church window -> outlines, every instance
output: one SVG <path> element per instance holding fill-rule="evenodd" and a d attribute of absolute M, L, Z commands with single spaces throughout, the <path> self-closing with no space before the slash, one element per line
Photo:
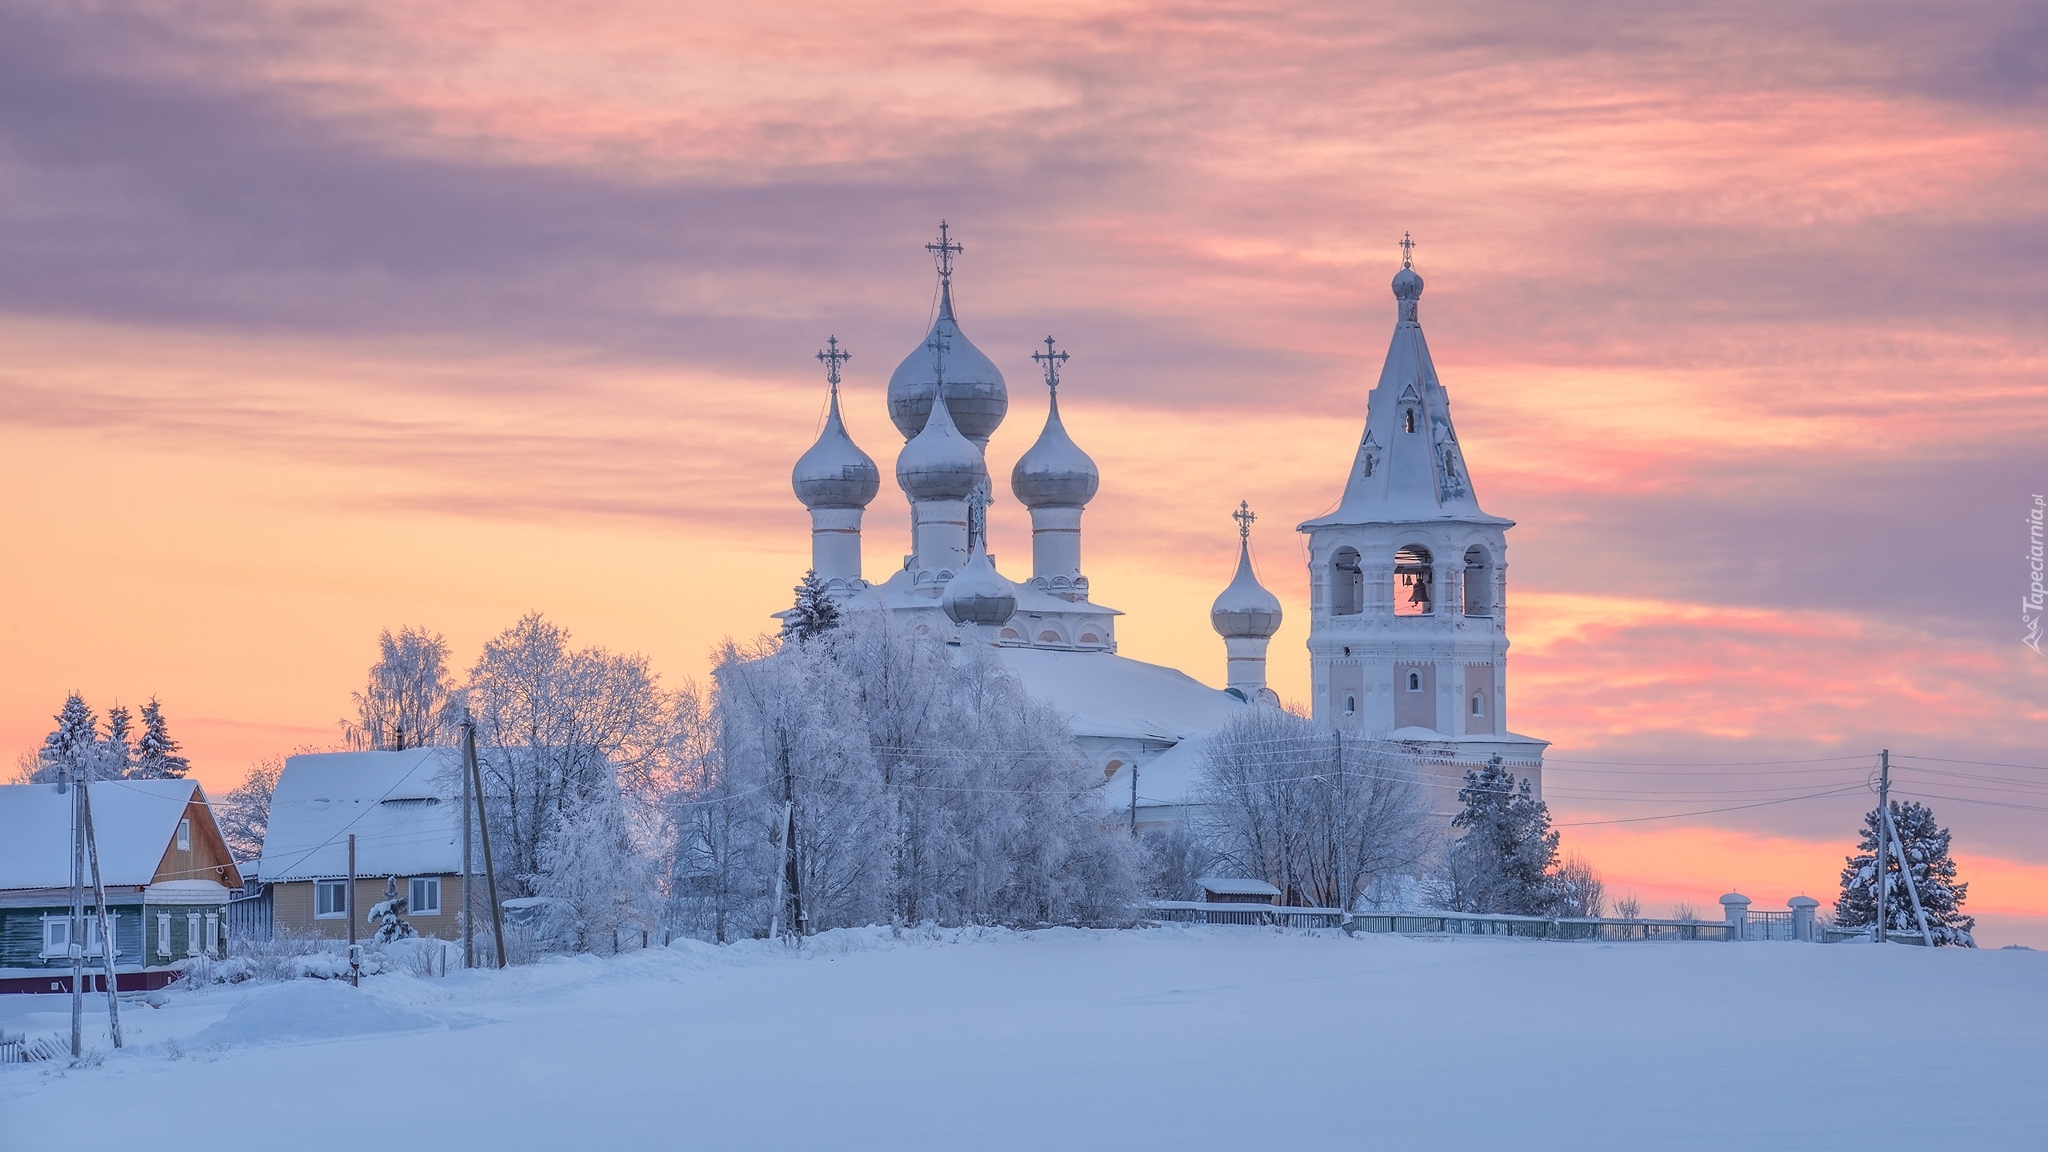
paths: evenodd
<path fill-rule="evenodd" d="M 1419 672 L 1411 670 L 1407 674 L 1407 690 L 1411 692 L 1420 692 L 1422 689 L 1422 682 Z"/>
<path fill-rule="evenodd" d="M 1123 762 L 1119 759 L 1110 759 L 1105 766 L 1105 778 L 1113 778 L 1123 765 Z"/>
<path fill-rule="evenodd" d="M 1482 694 L 1474 694 L 1471 698 L 1470 707 L 1471 715 L 1475 717 L 1479 717 L 1484 715 L 1484 702 Z"/>
<path fill-rule="evenodd" d="M 1414 409 L 1410 408 L 1404 410 L 1404 431 L 1411 434 L 1415 432 L 1417 427 L 1416 417 L 1416 413 Z"/>
<path fill-rule="evenodd" d="M 1096 633 L 1082 633 L 1079 639 L 1079 643 L 1090 644 L 1097 644 L 1102 642 L 1100 638 Z"/>
<path fill-rule="evenodd" d="M 1433 611 L 1433 565 L 1430 551 L 1419 545 L 1407 545 L 1398 550 L 1395 557 L 1396 582 L 1393 608 L 1396 615 L 1405 616 L 1431 615 Z"/>
<path fill-rule="evenodd" d="M 1347 716 L 1355 715 L 1356 711 L 1356 699 L 1355 695 L 1346 694 L 1344 702 L 1344 714 Z"/>
<path fill-rule="evenodd" d="M 1492 572 L 1491 557 L 1485 548 L 1475 545 L 1467 549 L 1464 558 L 1463 583 L 1464 615 L 1484 618 L 1493 615 L 1492 596 Z"/>
<path fill-rule="evenodd" d="M 1334 615 L 1360 614 L 1363 608 L 1363 575 L 1360 555 L 1357 550 L 1347 546 L 1338 550 L 1331 560 L 1331 610 Z"/>
<path fill-rule="evenodd" d="M 1000 632 L 1000 639 L 1021 640 L 1023 635 L 1015 629 L 1006 627 Z"/>
<path fill-rule="evenodd" d="M 1050 643 L 1062 643 L 1062 636 L 1057 632 L 1049 629 L 1040 632 L 1037 639 L 1041 642 Z"/>

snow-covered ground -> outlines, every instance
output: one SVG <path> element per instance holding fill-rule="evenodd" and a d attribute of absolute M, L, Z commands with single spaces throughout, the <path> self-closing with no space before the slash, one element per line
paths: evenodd
<path fill-rule="evenodd" d="M 841 1149 L 994 1149 L 1366 1147 L 1897 1148 L 2048 1146 L 2048 953 L 1838 945 L 1430 940 L 1172 926 L 1134 932 L 934 933 L 830 932 L 799 953 L 761 942 L 721 949 L 697 945 L 430 979 L 392 974 L 351 987 L 314 981 L 172 993 L 166 1006 L 124 1011 L 131 1047 L 92 1069 L 0 1066 L 0 1148 L 441 1147 L 504 1150 L 622 1146 Z M 61 997 L 0 997 L 0 1029 L 49 1033 L 69 1027 Z"/>

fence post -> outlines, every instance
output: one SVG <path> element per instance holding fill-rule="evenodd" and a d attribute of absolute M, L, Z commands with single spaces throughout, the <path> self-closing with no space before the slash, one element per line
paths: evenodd
<path fill-rule="evenodd" d="M 1803 942 L 1814 942 L 1816 937 L 1815 932 L 1815 916 L 1819 901 L 1803 895 L 1791 899 L 1788 903 L 1792 916 L 1793 939 Z"/>
<path fill-rule="evenodd" d="M 1719 901 L 1724 909 L 1724 917 L 1729 929 L 1729 940 L 1740 941 L 1746 939 L 1746 923 L 1751 900 L 1740 893 L 1730 893 L 1720 897 Z"/>

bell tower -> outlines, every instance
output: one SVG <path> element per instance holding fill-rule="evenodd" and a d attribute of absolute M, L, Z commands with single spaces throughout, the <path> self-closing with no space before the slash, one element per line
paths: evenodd
<path fill-rule="evenodd" d="M 1412 240 L 1404 234 L 1402 267 L 1392 280 L 1397 320 L 1381 374 L 1367 401 L 1365 427 L 1337 509 L 1298 526 L 1309 537 L 1312 712 L 1316 720 L 1336 729 L 1388 736 L 1418 752 L 1436 785 L 1428 799 L 1433 811 L 1454 815 L 1461 774 L 1498 754 L 1517 775 L 1529 777 L 1540 795 L 1544 741 L 1514 734 L 1507 728 L 1506 532 L 1514 522 L 1481 511 L 1452 422 L 1447 392 L 1437 377 L 1417 315 L 1424 280 L 1412 269 Z"/>

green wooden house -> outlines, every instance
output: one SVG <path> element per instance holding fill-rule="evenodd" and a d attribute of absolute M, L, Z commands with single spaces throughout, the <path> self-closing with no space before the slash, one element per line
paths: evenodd
<path fill-rule="evenodd" d="M 154 989 L 168 984 L 192 957 L 225 955 L 224 907 L 242 880 L 200 787 L 190 780 L 105 780 L 86 785 L 29 784 L 0 786 L 0 992 L 69 992 L 71 979 L 73 790 L 89 787 L 96 843 L 113 939 L 116 979 L 121 990 Z M 104 990 L 104 966 L 88 871 L 86 878 L 87 917 L 82 933 L 88 989 Z"/>

